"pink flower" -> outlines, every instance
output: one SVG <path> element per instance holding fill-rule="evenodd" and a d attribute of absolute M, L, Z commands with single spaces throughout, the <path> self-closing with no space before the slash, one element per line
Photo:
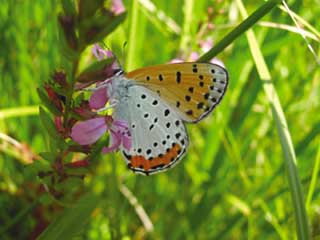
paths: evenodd
<path fill-rule="evenodd" d="M 72 127 L 70 136 L 73 140 L 81 145 L 89 145 L 94 143 L 106 133 L 109 132 L 110 134 L 110 143 L 108 147 L 104 147 L 102 151 L 104 153 L 106 153 L 117 150 L 121 146 L 128 150 L 130 150 L 132 144 L 131 141 L 131 136 L 129 131 L 128 122 L 121 120 L 115 120 L 110 116 L 102 116 L 98 115 L 99 110 L 106 110 L 105 106 L 108 101 L 111 105 L 106 108 L 113 107 L 112 99 L 110 99 L 108 89 L 108 85 L 112 80 L 112 76 L 107 76 L 101 81 L 96 81 L 96 87 L 92 88 L 93 92 L 90 97 L 89 102 L 90 103 L 83 107 L 87 107 L 84 109 L 80 108 L 76 110 L 81 113 L 84 112 L 86 113 L 88 109 L 93 114 L 89 120 L 82 121 L 78 122 Z M 93 53 L 97 58 L 100 61 L 106 58 L 113 57 L 112 53 L 103 49 L 97 44 L 95 44 L 92 50 Z"/>
<path fill-rule="evenodd" d="M 131 134 L 130 134 L 127 122 L 122 120 L 112 120 L 112 124 L 109 130 L 110 130 L 110 134 L 111 136 L 110 140 L 109 147 L 104 147 L 102 151 L 104 153 L 106 153 L 117 150 L 120 146 L 121 145 L 127 150 L 129 151 L 132 145 L 132 141 Z"/>
<path fill-rule="evenodd" d="M 191 53 L 189 57 L 189 61 L 194 62 L 195 60 L 196 62 L 199 57 L 199 54 L 196 52 L 191 52 Z"/>
<path fill-rule="evenodd" d="M 71 131 L 71 135 L 70 135 L 73 140 L 81 145 L 88 145 L 93 143 L 97 141 L 108 129 L 104 117 L 98 117 L 96 118 L 91 119 L 84 121 L 78 122 L 72 127 Z"/>
<path fill-rule="evenodd" d="M 103 108 L 109 99 L 109 97 L 107 93 L 107 89 L 106 88 L 102 88 L 94 91 L 90 97 L 89 102 L 89 104 L 91 109 L 99 109 Z M 99 86 L 98 84 L 97 86 Z"/>
<path fill-rule="evenodd" d="M 213 43 L 212 39 L 206 39 L 208 40 L 201 41 L 200 44 L 199 44 L 203 52 L 207 52 L 213 47 Z"/>
<path fill-rule="evenodd" d="M 174 59 L 173 59 L 168 63 L 181 63 L 184 61 L 182 59 L 176 58 Z"/>
<path fill-rule="evenodd" d="M 97 43 L 93 45 L 92 51 L 93 55 L 100 61 L 110 58 L 111 60 L 112 61 L 107 61 L 97 69 L 90 71 L 85 71 L 78 76 L 77 81 L 75 87 L 76 90 L 81 90 L 88 87 L 94 83 L 98 84 L 104 82 L 105 80 L 110 78 L 114 76 L 117 71 L 119 70 L 119 66 L 112 52 L 108 50 L 106 50 L 101 47 Z"/>
<path fill-rule="evenodd" d="M 192 51 L 189 56 L 183 59 L 181 58 L 177 58 L 173 59 L 168 63 L 181 63 L 186 61 L 187 59 L 187 62 L 196 62 L 199 58 L 200 56 L 198 52 Z M 210 39 L 206 40 L 204 40 L 199 43 L 200 50 L 199 52 L 207 53 L 213 46 L 213 41 Z M 210 63 L 216 64 L 221 66 L 224 67 L 224 66 L 223 62 L 216 58 L 212 58 L 210 61 Z"/>
<path fill-rule="evenodd" d="M 116 15 L 118 15 L 124 12 L 125 12 L 125 8 L 122 2 L 122 0 L 112 0 L 112 2 L 111 11 Z"/>
<path fill-rule="evenodd" d="M 104 117 L 99 117 L 92 119 L 76 123 L 73 127 L 71 131 L 71 137 L 73 140 L 81 145 L 87 145 L 92 144 L 98 140 L 102 135 L 109 131 L 111 136 L 110 141 L 109 147 L 104 147 L 102 151 L 104 153 L 106 153 L 117 150 L 121 145 L 129 151 L 132 145 L 132 141 L 127 122 L 120 120 L 114 120 L 109 116 Z"/>
<path fill-rule="evenodd" d="M 96 43 L 92 49 L 92 52 L 95 57 L 100 61 L 106 58 L 110 58 L 114 56 L 113 55 L 112 51 L 108 50 L 104 50 L 100 45 Z"/>

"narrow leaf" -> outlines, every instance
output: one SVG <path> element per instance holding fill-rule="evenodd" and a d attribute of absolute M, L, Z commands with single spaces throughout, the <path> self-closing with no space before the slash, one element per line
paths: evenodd
<path fill-rule="evenodd" d="M 98 206 L 99 198 L 98 196 L 90 192 L 85 195 L 81 197 L 75 205 L 65 208 L 61 215 L 57 217 L 39 237 L 38 240 L 48 240 L 69 239 L 73 239 L 73 237 L 80 233 L 88 222 L 93 211 Z"/>
<path fill-rule="evenodd" d="M 271 80 L 271 75 L 260 49 L 254 33 L 251 29 L 246 33 L 251 52 L 259 75 L 263 83 L 263 87 L 270 105 L 275 122 L 276 123 L 280 141 L 285 158 L 285 162 L 288 170 L 289 190 L 290 188 L 296 219 L 296 226 L 298 239 L 310 239 L 310 234 L 303 193 L 298 171 L 296 157 L 291 137 L 283 110 L 276 90 Z M 247 17 L 246 9 L 245 9 L 241 0 L 237 0 L 236 2 L 243 17 Z"/>

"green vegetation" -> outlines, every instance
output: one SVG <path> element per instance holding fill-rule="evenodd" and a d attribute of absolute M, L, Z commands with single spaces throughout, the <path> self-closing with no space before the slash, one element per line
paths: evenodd
<path fill-rule="evenodd" d="M 288 1 L 291 13 L 278 1 L 255 1 L 183 0 L 161 1 L 140 0 L 124 1 L 126 13 L 104 19 L 94 18 L 101 34 L 89 35 L 90 21 L 81 24 L 74 36 L 71 30 L 61 28 L 61 17 L 78 14 L 73 2 L 82 2 L 82 19 L 89 18 L 102 1 L 69 0 L 27 1 L 6 0 L 0 6 L 0 90 L 0 239 L 7 239 L 127 239 L 320 239 L 320 78 L 319 57 L 320 27 L 320 6 L 316 0 Z M 188 124 L 190 146 L 187 156 L 174 168 L 166 172 L 147 177 L 135 174 L 128 170 L 120 153 L 101 155 L 99 150 L 109 142 L 107 136 L 99 141 L 89 159 L 89 166 L 76 168 L 58 165 L 60 156 L 64 164 L 83 159 L 85 154 L 67 152 L 67 147 L 74 147 L 70 140 L 65 141 L 55 128 L 53 116 L 61 114 L 54 104 L 49 101 L 43 88 L 56 70 L 65 70 L 69 84 L 74 85 L 76 80 L 92 75 L 88 71 L 95 70 L 108 61 L 97 63 L 91 52 L 92 44 L 102 40 L 116 55 L 126 71 L 149 65 L 165 63 L 177 58 L 190 61 L 195 54 L 203 63 L 216 56 L 226 67 L 230 76 L 229 88 L 222 102 L 208 118 L 197 124 Z M 69 109 L 73 97 L 82 97 L 66 90 L 66 109 Z M 211 42 L 214 48 L 204 49 L 204 45 Z M 110 9 L 111 0 L 105 3 L 105 8 Z M 72 118 L 72 112 L 63 117 Z M 294 24 L 293 15 L 300 28 Z"/>

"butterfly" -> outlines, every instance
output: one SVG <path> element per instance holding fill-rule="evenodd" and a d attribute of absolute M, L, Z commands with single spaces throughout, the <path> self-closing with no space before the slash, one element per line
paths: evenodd
<path fill-rule="evenodd" d="M 132 145 L 130 150 L 120 147 L 128 167 L 135 172 L 147 175 L 156 173 L 167 170 L 175 165 L 183 158 L 187 151 L 189 143 L 187 130 L 184 123 L 196 123 L 203 119 L 214 109 L 224 96 L 228 85 L 228 74 L 225 68 L 215 64 L 207 63 L 184 62 L 186 63 L 167 64 L 151 66 L 135 70 L 126 74 L 122 71 L 112 80 L 112 94 L 117 103 L 114 108 L 114 119 L 125 120 L 128 124 L 132 140 Z"/>

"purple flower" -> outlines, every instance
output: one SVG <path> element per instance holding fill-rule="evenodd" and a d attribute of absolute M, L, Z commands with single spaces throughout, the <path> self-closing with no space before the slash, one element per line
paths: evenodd
<path fill-rule="evenodd" d="M 111 58 L 112 61 L 110 62 L 107 61 L 104 65 L 99 67 L 99 68 L 92 71 L 85 71 L 78 76 L 77 81 L 75 87 L 76 90 L 81 90 L 95 83 L 98 85 L 103 82 L 107 79 L 113 77 L 116 71 L 115 70 L 119 69 L 118 63 L 117 62 L 112 52 L 108 50 L 106 50 L 99 46 L 99 44 L 94 44 L 92 51 L 93 55 L 100 61 L 101 61 L 105 59 Z"/>
<path fill-rule="evenodd" d="M 176 58 L 174 59 L 173 59 L 168 63 L 181 63 L 184 61 L 182 59 Z"/>
<path fill-rule="evenodd" d="M 103 79 L 103 81 L 99 81 L 95 82 L 97 87 L 92 88 L 93 92 L 90 97 L 89 102 L 89 110 L 97 110 L 91 112 L 96 114 L 91 117 L 91 119 L 83 121 L 78 122 L 72 127 L 70 136 L 73 140 L 81 145 L 89 145 L 94 143 L 106 133 L 109 132 L 110 134 L 110 143 L 108 147 L 104 147 L 102 150 L 103 153 L 106 153 L 117 150 L 121 146 L 122 146 L 129 151 L 132 145 L 132 141 L 127 122 L 119 119 L 115 120 L 110 116 L 102 116 L 97 114 L 100 110 L 104 110 L 107 102 L 109 102 L 111 107 L 113 107 L 112 99 L 111 99 L 108 91 L 108 87 L 109 83 L 113 80 L 111 75 Z M 95 44 L 92 50 L 93 53 L 97 58 L 100 61 L 106 58 L 113 57 L 112 52 L 103 49 L 97 44 Z M 81 112 L 81 108 L 77 111 Z"/>
<path fill-rule="evenodd" d="M 102 89 L 95 90 L 90 97 L 89 102 L 90 107 L 91 109 L 95 109 L 97 110 L 103 108 L 109 99 L 109 97 L 107 93 L 107 89 L 105 88 L 100 88 Z"/>
<path fill-rule="evenodd" d="M 91 119 L 84 121 L 78 122 L 72 127 L 71 131 L 71 135 L 70 135 L 73 140 L 81 145 L 89 145 L 97 141 L 108 129 L 104 117 L 99 117 Z"/>
<path fill-rule="evenodd" d="M 116 15 L 118 15 L 124 12 L 125 12 L 125 8 L 122 2 L 122 0 L 112 0 L 112 2 L 111 11 Z"/>
<path fill-rule="evenodd" d="M 112 51 L 103 49 L 100 45 L 96 43 L 92 49 L 92 52 L 95 57 L 100 61 L 106 58 L 112 58 L 113 56 L 113 55 Z"/>
<path fill-rule="evenodd" d="M 187 59 L 187 62 L 196 62 L 199 58 L 200 56 L 198 52 L 192 51 L 189 56 L 183 59 L 181 58 L 177 58 L 173 59 L 168 63 L 181 63 L 186 61 Z M 213 47 L 213 43 L 211 39 L 207 39 L 209 40 L 200 41 L 199 46 L 201 50 L 200 52 L 206 53 L 207 52 Z M 224 67 L 224 66 L 223 62 L 216 58 L 212 58 L 210 61 L 210 63 L 216 64 L 221 66 Z"/>
<path fill-rule="evenodd" d="M 106 153 L 117 150 L 120 146 L 121 145 L 127 150 L 129 151 L 132 145 L 132 139 L 129 130 L 127 122 L 122 120 L 112 120 L 112 123 L 110 129 L 110 135 L 111 135 L 109 147 L 104 147 L 102 151 L 104 153 Z"/>
<path fill-rule="evenodd" d="M 100 137 L 108 131 L 110 132 L 110 142 L 109 147 L 104 147 L 102 151 L 104 153 L 106 153 L 117 150 L 122 145 L 125 149 L 129 151 L 132 145 L 132 141 L 127 122 L 120 120 L 114 120 L 109 115 L 105 117 L 99 117 L 92 119 L 76 123 L 73 127 L 71 131 L 71 137 L 73 140 L 81 145 L 87 145 L 92 144 L 97 141 Z"/>
<path fill-rule="evenodd" d="M 207 39 L 209 40 L 205 40 L 200 42 L 200 46 L 203 52 L 207 52 L 213 47 L 213 43 L 212 39 Z"/>

